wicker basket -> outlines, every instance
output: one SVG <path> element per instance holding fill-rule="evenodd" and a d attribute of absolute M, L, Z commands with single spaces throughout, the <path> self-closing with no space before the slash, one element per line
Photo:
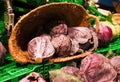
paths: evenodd
<path fill-rule="evenodd" d="M 27 45 L 33 35 L 38 29 L 42 29 L 41 25 L 42 26 L 46 25 L 48 22 L 49 21 L 53 20 L 53 19 L 57 20 L 61 19 L 66 21 L 68 26 L 70 27 L 79 26 L 90 26 L 90 23 L 89 18 L 93 17 L 97 22 L 97 19 L 95 17 L 88 15 L 88 14 L 84 8 L 82 6 L 75 4 L 71 3 L 59 2 L 58 3 L 54 3 L 48 4 L 41 6 L 38 7 L 21 17 L 19 21 L 16 24 L 13 29 L 10 37 L 9 40 L 8 44 L 10 53 L 12 56 L 16 61 L 16 62 L 24 64 L 27 63 L 36 63 L 36 62 L 30 59 L 27 50 Z M 95 51 L 93 50 L 86 52 L 82 54 L 80 54 L 73 56 L 62 58 L 49 59 L 50 62 L 62 62 L 75 59 L 78 58 L 85 57 L 85 56 L 90 54 L 92 52 L 90 51 Z M 98 29 L 98 23 L 96 23 L 96 32 Z M 98 43 L 97 41 L 96 46 Z M 40 61 L 39 63 L 41 63 Z"/>

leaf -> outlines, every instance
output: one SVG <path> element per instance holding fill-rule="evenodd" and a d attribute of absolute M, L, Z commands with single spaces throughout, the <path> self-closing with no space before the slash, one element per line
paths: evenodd
<path fill-rule="evenodd" d="M 112 16 L 113 18 L 113 14 L 110 14 L 106 17 L 107 21 L 108 21 L 112 23 L 113 23 Z"/>

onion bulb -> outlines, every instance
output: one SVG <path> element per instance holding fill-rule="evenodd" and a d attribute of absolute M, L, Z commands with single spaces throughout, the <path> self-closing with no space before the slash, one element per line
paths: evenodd
<path fill-rule="evenodd" d="M 109 26 L 104 24 L 100 24 L 98 34 L 99 43 L 99 47 L 103 47 L 108 45 L 112 39 L 112 30 Z"/>
<path fill-rule="evenodd" d="M 113 37 L 113 39 L 119 38 L 120 36 L 120 24 L 119 26 L 116 22 L 112 22 L 112 23 L 108 21 L 101 21 L 100 23 L 107 25 L 112 29 Z"/>

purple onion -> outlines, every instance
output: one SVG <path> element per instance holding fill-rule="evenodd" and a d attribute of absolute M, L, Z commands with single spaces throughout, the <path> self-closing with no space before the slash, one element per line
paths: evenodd
<path fill-rule="evenodd" d="M 104 24 L 100 24 L 98 34 L 99 43 L 99 47 L 103 47 L 108 45 L 112 39 L 112 29 L 108 26 Z"/>

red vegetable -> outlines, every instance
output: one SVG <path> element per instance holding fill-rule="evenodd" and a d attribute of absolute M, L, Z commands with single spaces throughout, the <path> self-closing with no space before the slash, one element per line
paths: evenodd
<path fill-rule="evenodd" d="M 60 24 L 58 25 L 53 27 L 50 33 L 50 35 L 61 34 L 67 34 L 67 30 L 68 28 L 66 24 Z"/>
<path fill-rule="evenodd" d="M 70 54 L 71 44 L 70 37 L 67 36 L 63 34 L 54 34 L 56 35 L 52 36 L 51 43 L 52 41 L 52 44 L 54 47 L 57 55 L 61 57 L 65 57 L 69 55 Z"/>
<path fill-rule="evenodd" d="M 108 58 L 104 57 L 103 55 L 98 53 L 93 53 L 95 54 L 91 54 L 84 58 L 81 62 L 80 70 L 80 74 L 82 78 L 82 80 L 81 78 L 82 82 L 114 82 L 115 79 L 117 75 L 117 73 L 114 68 L 111 64 Z"/>
<path fill-rule="evenodd" d="M 38 37 L 33 38 L 28 44 L 28 52 L 31 59 L 36 60 L 34 61 L 38 63 L 42 62 L 42 59 L 46 59 L 52 56 L 53 56 L 53 55 L 55 52 L 55 50 L 51 42 L 50 41 L 51 37 L 49 35 L 45 34 L 42 35 Z"/>
<path fill-rule="evenodd" d="M 100 24 L 99 31 L 98 32 L 99 46 L 100 47 L 102 47 L 108 45 L 112 39 L 112 29 L 108 26 L 104 24 Z"/>

